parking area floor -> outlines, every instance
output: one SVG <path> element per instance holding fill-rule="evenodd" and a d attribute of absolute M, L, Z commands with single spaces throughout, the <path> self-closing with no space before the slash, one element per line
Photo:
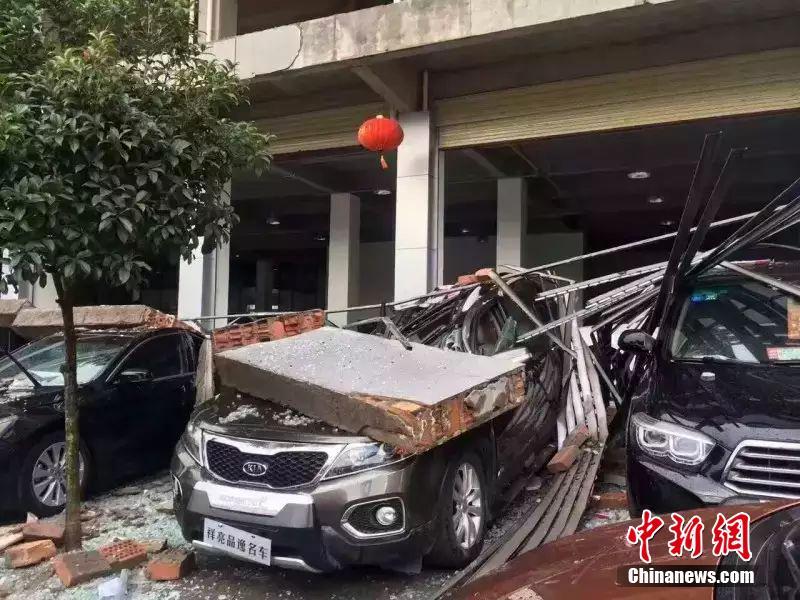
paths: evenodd
<path fill-rule="evenodd" d="M 420 573 L 409 575 L 372 568 L 358 568 L 327 575 L 317 575 L 261 567 L 222 557 L 197 555 L 198 568 L 185 579 L 174 582 L 152 582 L 146 579 L 142 567 L 129 572 L 128 598 L 147 600 L 170 600 L 182 598 L 205 600 L 286 600 L 294 598 L 305 600 L 373 600 L 377 598 L 391 600 L 426 600 L 447 582 L 454 572 L 425 569 Z M 84 548 L 93 549 L 118 539 L 132 539 L 142 541 L 165 540 L 171 548 L 186 545 L 171 510 L 172 492 L 167 472 L 135 482 L 84 502 Z M 97 585 L 110 578 L 98 579 L 70 589 L 64 589 L 48 562 L 30 568 L 14 570 L 0 566 L 0 597 L 15 600 L 87 600 L 98 598 Z M 539 491 L 532 485 L 498 516 L 488 532 L 487 546 L 499 538 L 534 509 L 539 500 Z M 627 518 L 626 511 L 594 511 L 590 509 L 584 519 L 582 528 L 592 528 Z"/>

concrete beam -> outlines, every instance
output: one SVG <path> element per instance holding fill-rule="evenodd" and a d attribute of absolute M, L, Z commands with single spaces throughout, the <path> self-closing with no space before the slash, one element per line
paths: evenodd
<path fill-rule="evenodd" d="M 408 0 L 278 27 L 237 36 L 232 46 L 227 39 L 213 44 L 210 49 L 216 56 L 238 62 L 237 72 L 244 80 L 282 71 L 295 71 L 394 53 L 412 55 L 435 45 L 475 44 L 478 37 L 501 33 L 505 35 L 524 35 L 542 28 L 550 29 L 577 19 L 600 16 L 623 20 L 660 9 L 642 0 L 564 0 L 557 2 L 515 0 L 499 3 L 495 0 Z M 662 4 L 696 5 L 695 0 L 663 0 Z"/>
<path fill-rule="evenodd" d="M 354 67 L 353 72 L 357 75 L 377 94 L 382 98 L 395 110 L 402 112 L 411 112 L 417 110 L 419 103 L 419 74 L 415 68 L 394 63 L 390 66 L 364 65 Z"/>

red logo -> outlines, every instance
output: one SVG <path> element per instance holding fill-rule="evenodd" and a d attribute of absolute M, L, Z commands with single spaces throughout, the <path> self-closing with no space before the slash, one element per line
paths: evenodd
<path fill-rule="evenodd" d="M 740 512 L 728 518 L 718 513 L 711 531 L 712 536 L 712 554 L 720 558 L 734 552 L 744 561 L 749 561 L 752 557 L 750 546 L 750 516 L 746 513 Z M 703 535 L 705 527 L 701 517 L 694 515 L 688 518 L 673 512 L 670 516 L 672 523 L 668 529 L 671 535 L 667 545 L 669 554 L 674 557 L 681 557 L 686 553 L 695 560 L 703 554 Z M 629 526 L 626 535 L 626 541 L 632 545 L 638 545 L 640 560 L 645 563 L 651 563 L 650 542 L 665 523 L 661 517 L 653 515 L 650 510 L 643 510 L 641 524 L 637 526 Z"/>
<path fill-rule="evenodd" d="M 649 509 L 644 509 L 642 516 L 642 524 L 636 527 L 629 526 L 626 537 L 627 541 L 631 544 L 639 544 L 639 553 L 641 562 L 651 563 L 651 558 L 649 546 L 649 542 L 664 525 L 664 520 L 657 516 L 653 516 Z"/>
<path fill-rule="evenodd" d="M 718 513 L 712 531 L 712 551 L 715 557 L 725 556 L 732 552 L 736 552 L 743 561 L 749 561 L 752 556 L 750 548 L 750 517 L 748 513 L 740 512 L 728 518 Z"/>

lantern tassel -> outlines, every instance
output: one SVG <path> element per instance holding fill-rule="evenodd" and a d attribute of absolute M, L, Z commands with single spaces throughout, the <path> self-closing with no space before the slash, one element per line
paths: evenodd
<path fill-rule="evenodd" d="M 382 169 L 387 170 L 388 168 L 389 167 L 387 162 L 383 155 L 381 153 L 380 159 L 380 163 L 382 167 Z"/>

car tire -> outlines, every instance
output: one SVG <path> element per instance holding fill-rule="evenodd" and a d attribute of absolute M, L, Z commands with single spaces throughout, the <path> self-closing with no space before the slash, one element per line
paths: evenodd
<path fill-rule="evenodd" d="M 435 543 L 426 558 L 426 563 L 432 566 L 443 568 L 462 568 L 480 555 L 485 539 L 488 514 L 488 482 L 481 460 L 475 452 L 467 451 L 460 454 L 448 464 L 437 510 L 437 535 Z"/>
<path fill-rule="evenodd" d="M 66 484 L 59 478 L 62 472 L 65 449 L 65 435 L 59 432 L 44 436 L 29 449 L 22 464 L 19 486 L 22 508 L 40 517 L 52 516 L 63 511 L 66 501 Z M 89 476 L 89 463 L 87 450 L 82 445 L 80 452 L 82 465 L 81 482 L 82 496 L 85 491 Z"/>

